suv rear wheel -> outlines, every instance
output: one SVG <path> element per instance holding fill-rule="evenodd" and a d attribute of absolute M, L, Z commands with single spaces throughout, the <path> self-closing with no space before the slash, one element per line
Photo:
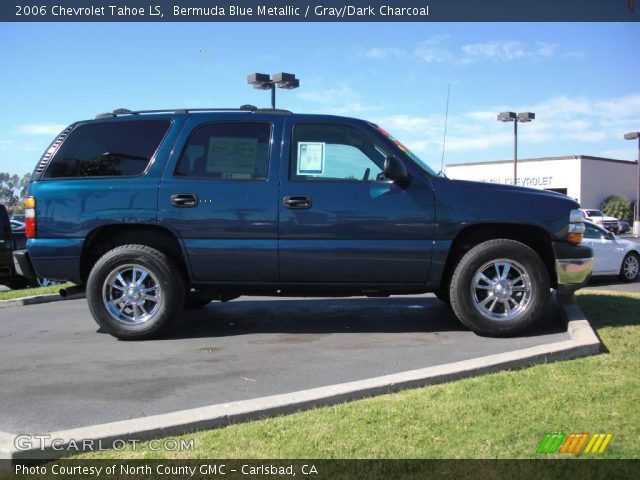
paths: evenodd
<path fill-rule="evenodd" d="M 476 246 L 464 255 L 455 269 L 450 286 L 451 306 L 461 322 L 480 335 L 499 336 L 509 336 L 521 333 L 537 322 L 544 315 L 550 292 L 549 276 L 543 263 L 534 250 L 519 242 L 506 239 L 497 239 L 484 242 Z"/>
<path fill-rule="evenodd" d="M 90 310 L 94 318 L 103 330 L 120 339 L 147 339 L 155 337 L 166 331 L 174 319 L 183 308 L 185 300 L 185 289 L 184 280 L 175 262 L 163 252 L 144 245 L 123 245 L 109 251 L 97 261 L 90 273 L 87 284 L 87 298 Z"/>

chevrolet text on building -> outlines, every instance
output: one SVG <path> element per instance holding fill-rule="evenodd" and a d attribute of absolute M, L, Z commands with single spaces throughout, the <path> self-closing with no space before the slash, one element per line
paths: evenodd
<path fill-rule="evenodd" d="M 245 106 L 239 109 L 195 109 L 134 112 L 122 109 L 70 125 L 54 141 L 36 166 L 25 202 L 25 228 L 28 239 L 27 250 L 16 250 L 13 255 L 22 275 L 71 281 L 86 289 L 90 311 L 103 330 L 123 339 L 151 338 L 167 330 L 183 308 L 202 308 L 213 300 L 228 301 L 243 295 L 338 296 L 364 295 L 374 297 L 432 292 L 450 305 L 459 319 L 478 334 L 504 336 L 519 334 L 542 319 L 553 287 L 561 293 L 572 293 L 588 279 L 592 266 L 592 248 L 580 245 L 585 227 L 577 203 L 564 195 L 514 186 L 460 181 L 439 176 L 389 133 L 369 121 L 335 116 L 294 114 L 288 111 Z"/>
<path fill-rule="evenodd" d="M 518 159 L 518 185 L 562 193 L 576 200 L 585 208 L 600 209 L 604 201 L 609 195 L 617 194 L 633 200 L 636 194 L 637 162 L 582 155 L 575 156 L 549 157 L 525 159 Z M 446 175 L 451 178 L 509 185 L 513 184 L 513 160 L 447 164 Z"/>

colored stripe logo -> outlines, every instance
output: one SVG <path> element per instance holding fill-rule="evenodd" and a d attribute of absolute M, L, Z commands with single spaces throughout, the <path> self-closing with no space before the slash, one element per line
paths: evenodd
<path fill-rule="evenodd" d="M 597 433 L 593 434 L 585 433 L 546 433 L 537 448 L 535 453 L 542 454 L 553 454 L 557 453 L 566 454 L 577 454 L 582 453 L 599 454 L 603 454 L 612 438 L 614 434 L 608 433 Z"/>

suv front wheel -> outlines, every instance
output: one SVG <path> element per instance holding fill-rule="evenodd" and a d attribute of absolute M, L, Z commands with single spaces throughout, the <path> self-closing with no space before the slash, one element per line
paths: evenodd
<path fill-rule="evenodd" d="M 480 335 L 497 336 L 508 336 L 520 334 L 539 321 L 545 312 L 550 293 L 550 285 L 548 272 L 540 258 L 531 248 L 517 241 L 505 239 L 496 239 L 484 242 L 474 247 L 464 255 L 455 269 L 450 286 L 450 299 L 452 308 L 461 322 Z"/>
<path fill-rule="evenodd" d="M 87 298 L 90 310 L 95 320 L 103 330 L 118 338 L 128 340 L 154 338 L 167 330 L 171 323 L 183 308 L 185 300 L 185 287 L 182 275 L 174 261 L 162 252 L 144 245 L 123 245 L 109 251 L 98 260 L 91 271 L 87 283 Z"/>

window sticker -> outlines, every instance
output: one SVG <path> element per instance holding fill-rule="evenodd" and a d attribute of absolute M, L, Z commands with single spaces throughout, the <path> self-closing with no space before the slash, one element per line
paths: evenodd
<path fill-rule="evenodd" d="M 256 138 L 226 137 L 212 137 L 209 142 L 206 169 L 208 173 L 234 174 L 234 178 L 250 178 L 255 170 L 255 165 L 257 154 L 258 142 Z"/>
<path fill-rule="evenodd" d="M 297 174 L 300 175 L 323 175 L 325 166 L 325 142 L 298 142 L 298 151 Z"/>

